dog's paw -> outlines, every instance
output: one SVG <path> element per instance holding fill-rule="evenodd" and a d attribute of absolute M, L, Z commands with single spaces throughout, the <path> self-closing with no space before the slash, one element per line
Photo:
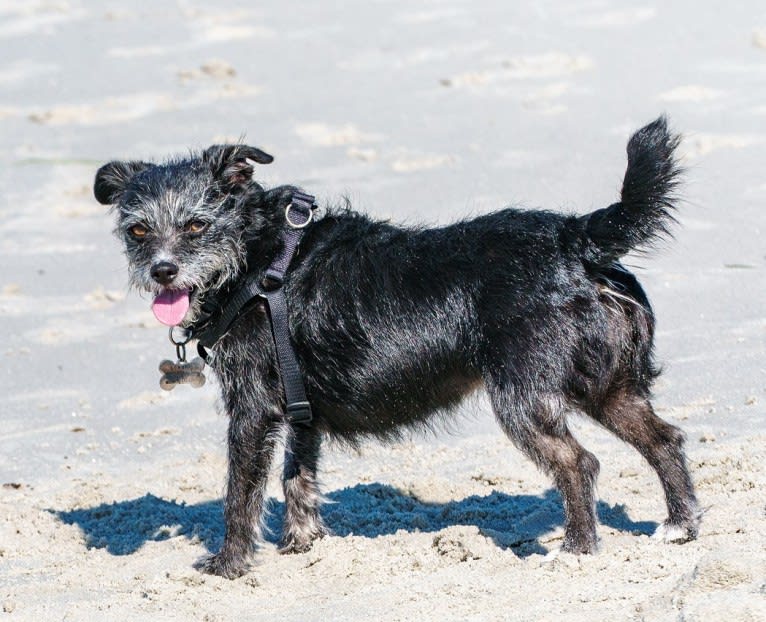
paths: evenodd
<path fill-rule="evenodd" d="M 598 539 L 595 534 L 571 534 L 567 533 L 561 547 L 561 552 L 570 553 L 575 555 L 592 554 L 598 553 Z"/>
<path fill-rule="evenodd" d="M 194 568 L 204 573 L 223 577 L 229 579 L 234 579 L 244 575 L 250 570 L 250 566 L 246 561 L 233 559 L 225 554 L 220 553 L 204 557 L 194 563 Z"/>
<path fill-rule="evenodd" d="M 324 529 L 313 533 L 306 537 L 288 536 L 284 536 L 280 544 L 278 551 L 279 553 L 284 555 L 291 554 L 298 554 L 308 552 L 312 547 L 314 542 L 328 534 Z"/>
<path fill-rule="evenodd" d="M 278 550 L 279 553 L 283 555 L 306 553 L 312 548 L 313 541 L 300 541 L 292 540 L 286 542 L 280 543 Z"/>
<path fill-rule="evenodd" d="M 680 544 L 688 542 L 697 538 L 699 530 L 699 520 L 685 522 L 678 524 L 666 521 L 657 528 L 652 536 L 652 539 L 663 542 Z"/>

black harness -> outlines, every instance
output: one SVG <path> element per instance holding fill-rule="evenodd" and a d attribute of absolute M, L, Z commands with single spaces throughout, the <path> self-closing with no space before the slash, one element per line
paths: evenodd
<path fill-rule="evenodd" d="M 255 298 L 261 298 L 266 302 L 271 322 L 271 330 L 276 348 L 278 363 L 286 400 L 286 412 L 289 423 L 307 425 L 313 418 L 295 353 L 290 340 L 288 312 L 283 286 L 285 274 L 294 256 L 303 235 L 303 229 L 313 220 L 313 210 L 317 207 L 313 196 L 294 191 L 290 203 L 285 210 L 286 225 L 281 234 L 283 247 L 264 274 L 247 274 L 241 284 L 229 291 L 210 298 L 203 303 L 200 317 L 190 329 L 190 338 L 198 340 L 197 349 L 200 356 L 209 364 L 215 356 L 210 350 L 230 329 L 240 317 L 243 309 Z"/>

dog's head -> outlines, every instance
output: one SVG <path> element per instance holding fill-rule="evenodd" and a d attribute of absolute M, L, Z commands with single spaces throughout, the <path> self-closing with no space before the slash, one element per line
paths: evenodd
<path fill-rule="evenodd" d="M 168 325 L 187 325 L 196 319 L 204 292 L 218 288 L 243 270 L 247 254 L 245 235 L 248 217 L 243 208 L 241 199 L 247 193 L 263 191 L 252 179 L 255 163 L 268 164 L 274 158 L 259 149 L 243 145 L 214 145 L 198 156 L 159 165 L 137 161 L 113 161 L 101 167 L 95 176 L 94 193 L 99 203 L 116 206 L 117 216 L 116 235 L 124 240 L 128 259 L 131 286 L 154 295 L 153 310 L 158 320 Z"/>

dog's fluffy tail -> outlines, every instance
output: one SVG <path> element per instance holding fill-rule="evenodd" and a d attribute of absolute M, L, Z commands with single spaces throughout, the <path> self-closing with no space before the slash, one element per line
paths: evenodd
<path fill-rule="evenodd" d="M 664 116 L 639 130 L 632 136 L 627 145 L 628 164 L 621 192 L 621 201 L 582 217 L 579 220 L 588 241 L 587 262 L 597 265 L 607 265 L 634 249 L 649 248 L 659 239 L 670 235 L 669 226 L 674 220 L 676 197 L 675 193 L 681 170 L 673 154 L 680 142 L 680 136 L 669 131 Z"/>

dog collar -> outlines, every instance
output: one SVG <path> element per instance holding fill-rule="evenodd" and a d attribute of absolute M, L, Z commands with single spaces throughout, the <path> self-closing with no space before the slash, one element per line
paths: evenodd
<path fill-rule="evenodd" d="M 188 331 L 189 339 L 198 339 L 197 350 L 201 357 L 209 364 L 215 356 L 210 350 L 234 325 L 250 302 L 257 298 L 264 300 L 267 304 L 282 382 L 285 393 L 287 416 L 291 423 L 307 424 L 312 420 L 312 414 L 295 353 L 290 340 L 287 304 L 283 288 L 285 275 L 300 243 L 305 228 L 312 220 L 316 205 L 314 196 L 294 191 L 291 201 L 285 209 L 285 228 L 281 231 L 282 248 L 264 274 L 248 273 L 238 285 L 206 301 L 202 306 L 201 317 Z"/>

